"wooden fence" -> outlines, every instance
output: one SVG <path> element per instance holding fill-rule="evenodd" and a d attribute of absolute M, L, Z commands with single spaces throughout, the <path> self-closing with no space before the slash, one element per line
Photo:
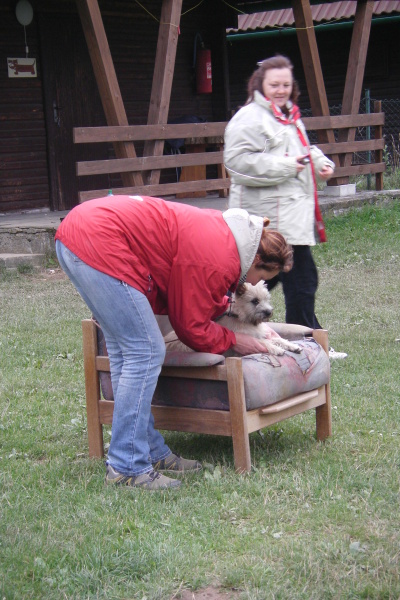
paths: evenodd
<path fill-rule="evenodd" d="M 226 192 L 231 184 L 223 166 L 223 152 L 222 143 L 218 145 L 218 139 L 222 142 L 227 122 L 210 122 L 208 123 L 95 127 L 89 128 L 79 127 L 74 129 L 74 142 L 87 144 L 150 141 L 157 142 L 172 139 L 181 139 L 190 140 L 194 145 L 197 141 L 202 149 L 209 141 L 220 148 L 215 150 L 180 154 L 90 161 L 78 162 L 76 168 L 77 176 L 85 176 L 133 172 L 140 173 L 143 177 L 143 185 L 113 189 L 114 194 L 131 194 L 163 197 L 173 195 L 182 196 L 210 191 Z M 312 117 L 302 119 L 308 131 L 324 131 L 333 130 L 337 139 L 337 131 L 345 130 L 349 141 L 317 144 L 319 148 L 336 163 L 335 179 L 362 174 L 375 174 L 377 190 L 383 190 L 383 174 L 385 167 L 383 160 L 384 141 L 382 131 L 385 116 L 380 110 L 380 102 L 375 102 L 375 113 L 352 115 Z M 218 165 L 218 177 L 214 179 L 195 179 L 187 181 L 182 180 L 172 183 L 145 184 L 149 173 L 174 168 L 186 168 L 186 172 L 193 172 L 192 168 L 201 165 Z M 366 140 L 355 140 L 355 130 L 361 127 L 374 127 L 374 139 Z M 79 202 L 107 195 L 108 189 L 79 192 Z M 375 162 L 359 164 L 352 164 L 352 158 L 361 152 L 371 152 Z"/>

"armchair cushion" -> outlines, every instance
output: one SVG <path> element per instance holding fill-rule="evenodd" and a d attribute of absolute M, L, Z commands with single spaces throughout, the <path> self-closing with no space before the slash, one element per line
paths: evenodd
<path fill-rule="evenodd" d="M 298 394 L 312 390 L 328 383 L 330 378 L 330 369 L 329 358 L 321 346 L 312 337 L 296 341 L 302 348 L 300 353 L 285 352 L 283 356 L 274 356 L 266 354 L 258 354 L 242 357 L 243 374 L 247 410 L 263 407 Z M 224 410 L 229 410 L 228 390 L 225 382 L 196 379 L 184 379 L 169 377 L 160 377 L 152 404 L 161 405 Z"/>

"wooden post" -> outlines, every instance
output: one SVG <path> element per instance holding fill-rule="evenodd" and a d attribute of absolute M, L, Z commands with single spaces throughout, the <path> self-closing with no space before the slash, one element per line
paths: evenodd
<path fill-rule="evenodd" d="M 169 108 L 179 32 L 179 28 L 182 4 L 182 0 L 163 0 L 161 13 L 157 46 L 148 118 L 147 125 L 156 124 L 166 124 L 168 119 Z M 159 140 L 153 141 L 145 141 L 143 156 L 162 156 L 164 148 L 164 140 Z M 145 174 L 146 184 L 158 184 L 160 177 L 160 170 L 154 170 Z"/>
<path fill-rule="evenodd" d="M 307 86 L 313 116 L 329 116 L 329 108 L 320 61 L 311 11 L 310 0 L 293 0 L 292 4 L 297 34 Z M 321 130 L 317 132 L 319 143 L 335 143 L 334 134 L 332 130 Z M 337 155 L 332 155 L 332 159 L 337 167 L 339 165 L 339 159 Z"/>
<path fill-rule="evenodd" d="M 358 1 L 355 16 L 350 50 L 344 90 L 341 115 L 358 114 L 360 104 L 370 33 L 371 23 L 374 4 L 374 0 L 369 0 L 365 1 Z M 350 142 L 354 141 L 356 132 L 356 127 L 339 131 L 338 136 L 338 142 Z M 342 156 L 340 162 L 342 166 L 350 166 L 352 163 L 352 153 L 350 152 Z M 349 176 L 335 179 L 337 185 L 348 183 Z"/>
<path fill-rule="evenodd" d="M 86 398 L 87 420 L 89 451 L 89 457 L 95 457 L 102 458 L 104 455 L 102 426 L 100 422 L 99 405 L 100 391 L 99 376 L 96 367 L 95 362 L 97 354 L 97 333 L 95 323 L 91 320 L 83 320 L 82 323 L 84 366 Z"/>
<path fill-rule="evenodd" d="M 330 385 L 329 383 L 325 385 L 326 403 L 316 408 L 316 431 L 317 439 L 321 441 L 332 435 L 332 427 L 331 404 Z M 313 330 L 312 337 L 321 345 L 325 352 L 329 355 L 328 331 L 321 329 L 317 329 Z"/>
<path fill-rule="evenodd" d="M 100 95 L 106 119 L 108 125 L 128 125 L 128 122 L 107 39 L 100 11 L 97 0 L 76 0 L 79 13 Z M 133 142 L 117 142 L 113 144 L 115 152 L 117 158 L 137 158 Z M 126 172 L 121 174 L 124 187 L 144 185 L 141 173 Z"/>
<path fill-rule="evenodd" d="M 232 357 L 226 359 L 228 393 L 229 399 L 234 457 L 235 468 L 236 472 L 241 473 L 247 472 L 251 470 L 251 463 L 249 437 L 247 426 L 245 396 L 243 375 L 241 358 Z"/>
<path fill-rule="evenodd" d="M 376 191 L 383 191 L 383 174 L 381 171 L 380 173 L 376 173 L 375 177 L 376 187 Z M 380 124 L 380 126 L 375 126 L 375 139 L 382 139 L 383 135 L 383 128 Z M 383 162 L 383 150 L 375 150 L 375 163 L 379 163 Z M 374 112 L 381 112 L 382 108 L 382 101 L 374 101 Z"/>

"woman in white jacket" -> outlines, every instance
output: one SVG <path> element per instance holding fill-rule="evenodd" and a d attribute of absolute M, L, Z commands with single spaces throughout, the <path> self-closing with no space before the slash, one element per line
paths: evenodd
<path fill-rule="evenodd" d="M 225 131 L 224 161 L 231 178 L 229 208 L 240 207 L 252 214 L 269 217 L 272 227 L 280 232 L 293 247 L 294 255 L 294 265 L 292 271 L 278 275 L 283 287 L 286 309 L 286 321 L 315 328 L 321 327 L 314 313 L 315 297 L 318 284 L 318 275 L 310 247 L 316 244 L 315 231 L 321 243 L 326 241 L 325 230 L 318 204 L 317 181 L 327 181 L 334 173 L 334 164 L 316 146 L 310 146 L 306 131 L 296 104 L 299 93 L 297 82 L 293 79 L 293 66 L 288 58 L 278 55 L 261 62 L 249 81 L 247 103 L 232 118 Z M 270 289 L 277 284 L 269 282 Z"/>

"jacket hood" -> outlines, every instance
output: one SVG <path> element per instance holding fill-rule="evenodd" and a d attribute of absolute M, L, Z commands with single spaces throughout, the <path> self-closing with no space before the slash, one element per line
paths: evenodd
<path fill-rule="evenodd" d="M 223 213 L 223 217 L 234 237 L 239 253 L 241 269 L 239 284 L 244 283 L 248 271 L 252 264 L 258 249 L 263 229 L 263 218 L 259 216 L 251 215 L 243 209 L 237 208 L 231 208 Z"/>

